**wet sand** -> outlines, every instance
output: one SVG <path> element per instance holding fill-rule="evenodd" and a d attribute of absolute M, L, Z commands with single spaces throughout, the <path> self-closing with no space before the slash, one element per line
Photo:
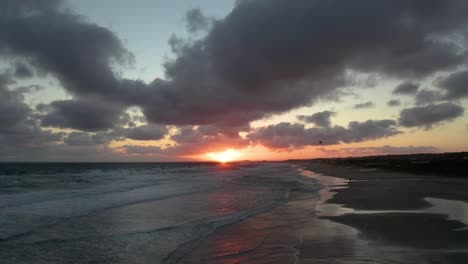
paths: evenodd
<path fill-rule="evenodd" d="M 200 242 L 197 248 L 180 263 L 204 263 L 208 264 L 223 263 L 248 263 L 252 264 L 275 263 L 323 264 L 354 263 L 468 263 L 468 232 L 464 223 L 468 217 L 468 180 L 380 171 L 355 167 L 344 167 L 308 162 L 295 165 L 309 170 L 303 170 L 304 176 L 318 180 L 323 187 L 317 196 L 300 188 L 291 192 L 288 203 L 272 210 L 221 228 Z"/>
<path fill-rule="evenodd" d="M 359 231 L 359 238 L 379 247 L 400 247 L 418 253 L 421 263 L 468 263 L 468 232 L 467 228 L 468 212 L 468 179 L 440 177 L 371 169 L 353 166 L 339 166 L 320 163 L 310 163 L 305 167 L 318 173 L 332 176 L 348 180 L 347 188 L 335 189 L 336 194 L 326 203 L 342 212 L 334 215 L 325 215 L 321 217 L 355 228 Z"/>
<path fill-rule="evenodd" d="M 441 177 L 380 170 L 348 166 L 339 166 L 320 163 L 311 163 L 304 166 L 308 169 L 325 175 L 351 180 L 348 184 L 349 188 L 341 190 L 328 202 L 340 204 L 356 209 L 369 210 L 402 210 L 419 209 L 429 206 L 428 202 L 424 200 L 425 196 L 450 200 L 468 201 L 468 179 Z"/>

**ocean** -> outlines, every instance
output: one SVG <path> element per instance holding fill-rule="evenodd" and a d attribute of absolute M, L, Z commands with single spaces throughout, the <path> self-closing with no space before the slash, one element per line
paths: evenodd
<path fill-rule="evenodd" d="M 315 204 L 320 201 L 320 183 L 312 177 L 305 177 L 297 167 L 286 163 L 247 162 L 222 164 L 212 163 L 0 163 L 0 262 L 4 264 L 17 263 L 295 263 L 298 252 L 295 246 L 301 235 L 297 227 L 315 215 Z M 295 203 L 295 207 L 287 206 Z"/>

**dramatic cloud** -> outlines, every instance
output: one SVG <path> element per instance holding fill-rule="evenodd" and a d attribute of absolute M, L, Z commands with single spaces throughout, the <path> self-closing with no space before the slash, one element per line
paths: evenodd
<path fill-rule="evenodd" d="M 349 142 L 359 142 L 368 140 L 372 140 L 385 137 L 396 135 L 401 133 L 396 128 L 396 122 L 393 120 L 369 120 L 365 122 L 350 122 L 347 129 L 348 133 L 342 141 L 346 143 Z"/>
<path fill-rule="evenodd" d="M 371 108 L 375 106 L 376 105 L 372 102 L 370 101 L 366 102 L 365 102 L 354 105 L 353 109 L 360 109 Z"/>
<path fill-rule="evenodd" d="M 59 79 L 65 89 L 76 95 L 92 95 L 105 97 L 109 99 L 131 101 L 142 92 L 134 93 L 139 82 L 120 80 L 114 73 L 112 67 L 114 63 L 126 63 L 132 60 L 132 56 L 123 46 L 120 40 L 108 29 L 87 22 L 81 17 L 73 13 L 63 5 L 62 1 L 54 0 L 35 1 L 27 0 L 19 1 L 1 1 L 0 6 L 1 11 L 0 18 L 0 55 L 15 56 L 28 61 L 30 65 L 37 67 L 42 71 L 50 73 Z"/>
<path fill-rule="evenodd" d="M 22 94 L 14 91 L 9 90 L 7 87 L 8 84 L 12 83 L 11 77 L 4 74 L 0 76 L 0 125 L 1 123 L 0 129 L 3 131 L 15 129 L 19 125 L 24 122 L 29 114 L 30 110 L 28 106 L 23 102 L 23 98 Z"/>
<path fill-rule="evenodd" d="M 69 128 L 86 131 L 93 131 L 106 130 L 115 127 L 118 123 L 120 116 L 123 112 L 121 106 L 106 102 L 90 98 L 83 100 L 65 100 L 55 101 L 50 104 L 51 111 L 47 115 L 43 117 L 42 122 L 43 126 L 63 128 Z"/>
<path fill-rule="evenodd" d="M 66 135 L 68 136 L 63 139 L 63 142 L 71 146 L 89 146 L 104 145 L 109 143 L 114 139 L 108 134 L 102 133 L 98 133 L 94 134 L 83 132 L 73 132 Z"/>
<path fill-rule="evenodd" d="M 463 98 L 468 97 L 468 71 L 462 71 L 453 74 L 443 80 L 439 83 L 440 88 L 444 90 L 445 92 L 444 99 L 450 100 L 459 99 Z"/>
<path fill-rule="evenodd" d="M 427 129 L 431 128 L 434 125 L 446 121 L 450 121 L 454 119 L 463 115 L 464 110 L 461 106 L 451 103 L 442 103 L 440 104 L 433 104 L 425 106 L 411 108 L 405 109 L 400 112 L 400 116 L 398 121 L 400 126 L 409 127 L 423 127 Z"/>
<path fill-rule="evenodd" d="M 388 101 L 387 104 L 388 106 L 393 107 L 399 106 L 401 105 L 401 101 L 397 99 L 392 99 Z"/>
<path fill-rule="evenodd" d="M 225 19 L 216 21 L 207 37 L 195 42 L 178 42 L 176 57 L 166 64 L 167 81 L 157 81 L 152 86 L 155 91 L 151 105 L 144 106 L 145 113 L 150 121 L 163 123 L 192 124 L 241 125 L 269 114 L 278 113 L 311 103 L 317 98 L 329 95 L 346 82 L 344 71 L 349 68 L 359 72 L 374 72 L 397 77 L 424 77 L 439 70 L 447 70 L 464 62 L 463 48 L 451 42 L 446 42 L 447 38 L 462 29 L 467 19 L 464 14 L 468 9 L 468 4 L 463 1 L 382 1 L 376 2 L 367 0 L 351 1 L 293 1 L 275 0 L 271 1 L 241 1 Z M 161 112 L 161 108 L 170 110 Z"/>
<path fill-rule="evenodd" d="M 63 133 L 53 133 L 40 128 L 34 118 L 34 113 L 24 101 L 24 96 L 21 90 L 10 90 L 8 86 L 14 84 L 10 76 L 4 74 L 0 74 L 0 156 L 1 160 L 16 160 L 24 158 L 24 156 L 37 154 L 34 156 L 38 158 L 37 151 L 42 151 L 51 144 L 58 142 L 63 137 Z"/>
<path fill-rule="evenodd" d="M 239 136 L 239 132 L 247 132 L 252 140 L 277 148 L 313 145 L 322 140 L 327 144 L 356 142 L 388 136 L 398 133 L 391 120 L 350 123 L 348 128 L 330 125 L 330 117 L 323 114 L 304 121 L 314 123 L 316 127 L 308 129 L 301 125 L 283 123 L 267 128 L 250 131 L 250 122 L 312 104 L 319 100 L 339 99 L 342 89 L 355 83 L 349 72 L 406 82 L 394 90 L 395 94 L 414 94 L 419 88 L 412 83 L 441 72 L 449 72 L 466 63 L 466 44 L 461 40 L 466 34 L 468 2 L 464 0 L 384 0 L 380 1 L 368 0 L 273 0 L 239 1 L 225 18 L 217 19 L 206 18 L 197 8 L 188 12 L 186 17 L 188 33 L 196 33 L 202 30 L 204 34 L 191 34 L 187 40 L 173 35 L 169 42 L 174 54 L 164 64 L 164 77 L 148 83 L 123 78 L 120 70 L 133 64 L 133 56 L 111 30 L 90 22 L 72 11 L 61 0 L 8 0 L 0 2 L 0 57 L 17 66 L 10 74 L 15 78 L 29 81 L 41 76 L 56 79 L 71 98 L 41 105 L 34 111 L 26 104 L 21 91 L 4 87 L 0 87 L 0 139 L 4 142 L 22 142 L 15 144 L 66 148 L 75 145 L 81 152 L 99 136 L 105 138 L 104 142 L 123 137 L 144 140 L 161 139 L 166 133 L 165 126 L 176 126 L 181 132 L 171 137 L 177 144 L 163 149 L 165 153 L 194 153 L 196 149 L 247 146 L 249 141 Z M 464 72 L 447 77 L 441 84 L 446 101 L 465 96 Z M 141 109 L 148 123 L 142 126 L 122 121 L 123 114 L 130 107 Z M 403 110 L 399 122 L 405 126 L 428 126 L 424 122 L 408 114 L 414 109 Z M 48 131 L 44 127 L 72 129 L 95 133 L 61 134 Z M 453 109 L 441 109 L 444 114 L 436 113 L 434 124 L 458 114 Z M 286 136 L 269 138 L 268 134 L 276 131 Z"/>
<path fill-rule="evenodd" d="M 424 90 L 420 90 L 415 96 L 415 104 L 418 105 L 422 105 L 432 103 L 440 100 L 443 99 L 443 94 L 442 96 L 441 92 L 435 90 L 431 90 L 423 89 Z"/>
<path fill-rule="evenodd" d="M 195 127 L 191 126 L 185 126 L 180 128 L 178 132 L 171 136 L 170 138 L 176 145 L 169 144 L 162 146 L 152 146 L 126 145 L 121 148 L 125 153 L 133 155 L 155 156 L 168 158 L 169 160 L 175 157 L 181 157 L 193 155 L 200 155 L 201 153 L 226 151 L 226 149 L 233 148 L 243 148 L 249 146 L 249 140 L 241 138 L 239 135 L 233 135 L 223 133 L 219 128 L 212 126 L 199 126 Z"/>
<path fill-rule="evenodd" d="M 62 5 L 60 1 L 31 1 L 6 1 L 1 4 L 2 12 L 0 23 L 0 54 L 22 57 L 32 65 L 57 77 L 66 90 L 77 96 L 98 97 L 123 104 L 140 106 L 150 122 L 177 125 L 216 125 L 227 129 L 245 126 L 251 121 L 312 103 L 316 99 L 334 94 L 338 88 L 346 84 L 346 71 L 366 72 L 405 78 L 426 76 L 435 72 L 449 69 L 463 63 L 465 56 L 463 49 L 454 42 L 448 42 L 446 38 L 460 33 L 467 21 L 468 2 L 459 0 L 449 1 L 435 0 L 423 1 L 381 1 L 359 0 L 350 2 L 341 0 L 291 1 L 278 0 L 240 1 L 226 18 L 214 22 L 206 37 L 193 41 L 174 38 L 172 42 L 175 57 L 166 63 L 166 80 L 159 79 L 148 85 L 138 81 L 121 79 L 112 71 L 115 63 L 125 64 L 132 57 L 115 35 L 107 29 L 86 21 Z M 189 30 L 197 30 L 205 25 L 206 18 L 196 9 L 188 13 Z"/>
<path fill-rule="evenodd" d="M 468 97 L 468 71 L 462 71 L 451 74 L 437 83 L 438 90 L 431 90 L 425 89 L 421 90 L 416 94 L 415 99 L 415 104 L 420 105 L 432 103 L 439 101 L 449 100 L 456 100 Z"/>
<path fill-rule="evenodd" d="M 419 88 L 419 84 L 412 83 L 408 82 L 406 82 L 399 85 L 393 90 L 393 94 L 398 95 L 396 94 L 410 95 L 415 94 L 418 92 Z"/>
<path fill-rule="evenodd" d="M 16 76 L 14 77 L 21 79 L 25 79 L 33 77 L 34 75 L 33 71 L 27 65 L 23 63 L 17 63 L 14 75 Z"/>
<path fill-rule="evenodd" d="M 123 134 L 126 138 L 137 140 L 159 140 L 163 138 L 168 132 L 167 128 L 163 126 L 151 124 L 152 125 L 147 125 L 131 128 L 126 130 Z"/>
<path fill-rule="evenodd" d="M 297 116 L 298 120 L 308 123 L 311 123 L 321 127 L 329 127 L 331 124 L 331 120 L 329 119 L 337 113 L 330 111 L 322 111 L 324 112 L 319 112 L 314 114 L 310 116 L 306 116 L 302 115 Z"/>
<path fill-rule="evenodd" d="M 299 148 L 307 146 L 326 145 L 332 145 L 342 143 L 360 142 L 364 141 L 377 139 L 392 136 L 401 133 L 396 128 L 396 122 L 392 120 L 369 120 L 365 122 L 350 122 L 347 129 L 341 126 L 327 127 L 321 127 L 307 128 L 302 124 L 280 123 L 280 124 L 259 128 L 247 136 L 251 141 L 259 143 L 267 147 L 275 149 L 284 149 Z"/>

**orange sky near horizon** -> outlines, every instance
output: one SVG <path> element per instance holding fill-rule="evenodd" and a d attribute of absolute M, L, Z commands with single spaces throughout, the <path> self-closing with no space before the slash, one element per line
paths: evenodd
<path fill-rule="evenodd" d="M 335 1 L 332 9 L 327 0 L 309 1 L 134 1 L 112 1 L 112 13 L 108 2 L 59 0 L 37 5 L 30 1 L 7 1 L 1 4 L 7 12 L 0 13 L 0 24 L 7 37 L 0 39 L 0 161 L 196 161 L 277 160 L 415 153 L 468 151 L 468 64 L 467 3 L 436 0 L 437 5 L 388 1 L 389 9 L 364 0 L 357 9 L 346 1 Z"/>

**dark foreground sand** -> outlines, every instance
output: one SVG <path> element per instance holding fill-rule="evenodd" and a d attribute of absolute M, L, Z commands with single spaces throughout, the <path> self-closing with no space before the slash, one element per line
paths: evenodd
<path fill-rule="evenodd" d="M 305 168 L 304 175 L 318 180 L 323 187 L 319 196 L 300 189 L 291 192 L 288 203 L 269 211 L 222 228 L 203 240 L 192 254 L 181 262 L 213 264 L 218 263 L 281 264 L 296 263 L 300 264 L 377 263 L 468 263 L 468 230 L 461 230 L 467 226 L 461 220 L 468 219 L 468 210 L 463 201 L 468 201 L 468 180 L 464 179 L 419 175 L 390 171 L 373 170 L 368 168 L 339 166 L 307 161 L 291 163 L 301 168 Z M 437 207 L 430 203 L 435 201 L 441 202 Z M 451 200 L 461 201 L 453 204 Z"/>
<path fill-rule="evenodd" d="M 428 197 L 468 202 L 468 179 L 424 175 L 424 173 L 414 174 L 400 172 L 379 170 L 354 166 L 341 166 L 312 162 L 304 166 L 309 169 L 325 175 L 351 180 L 346 188 L 335 190 L 336 194 L 327 203 L 341 205 L 346 208 L 352 208 L 356 212 L 334 216 L 325 216 L 321 217 L 356 228 L 359 232 L 359 238 L 367 240 L 372 244 L 378 244 L 399 247 L 406 247 L 420 253 L 420 263 L 468 263 L 468 229 L 461 230 L 467 226 L 460 221 L 468 219 L 467 207 L 462 207 L 457 204 L 452 204 L 448 201 L 438 209 L 440 214 L 433 214 L 421 213 L 432 205 L 424 199 Z M 458 220 L 451 220 L 448 213 L 454 215 Z"/>

